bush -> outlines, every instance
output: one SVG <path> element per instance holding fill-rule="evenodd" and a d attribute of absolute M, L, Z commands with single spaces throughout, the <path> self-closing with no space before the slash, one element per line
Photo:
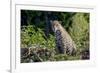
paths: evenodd
<path fill-rule="evenodd" d="M 37 30 L 35 30 L 36 28 L 34 26 L 30 25 L 28 26 L 23 26 L 21 29 L 21 47 L 28 47 L 33 45 L 36 44 L 44 48 L 54 49 L 55 47 L 55 40 L 54 36 L 50 34 L 50 36 L 47 40 L 45 37 L 46 37 L 42 29 L 38 28 L 37 29 Z"/>
<path fill-rule="evenodd" d="M 71 23 L 72 27 L 69 28 L 69 32 L 71 36 L 75 42 L 78 50 L 89 49 L 89 24 L 85 18 L 83 13 L 78 13 L 72 17 L 72 25 Z"/>

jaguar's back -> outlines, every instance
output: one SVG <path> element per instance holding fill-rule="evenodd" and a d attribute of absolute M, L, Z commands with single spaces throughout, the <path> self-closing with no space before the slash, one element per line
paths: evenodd
<path fill-rule="evenodd" d="M 76 48 L 75 44 L 71 37 L 68 33 L 62 26 L 59 22 L 60 21 L 55 20 L 51 22 L 52 28 L 55 34 L 56 40 L 56 45 L 58 53 L 69 54 L 71 55 L 75 52 Z"/>

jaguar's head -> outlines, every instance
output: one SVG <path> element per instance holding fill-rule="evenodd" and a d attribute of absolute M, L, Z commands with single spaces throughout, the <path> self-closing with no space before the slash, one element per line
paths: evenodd
<path fill-rule="evenodd" d="M 50 21 L 52 28 L 52 29 L 55 33 L 58 29 L 59 31 L 59 29 L 61 25 L 59 21 L 57 20 L 51 21 L 53 20 Z"/>

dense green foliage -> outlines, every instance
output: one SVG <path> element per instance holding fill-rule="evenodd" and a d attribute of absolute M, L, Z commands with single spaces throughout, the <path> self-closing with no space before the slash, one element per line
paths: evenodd
<path fill-rule="evenodd" d="M 37 29 L 33 26 L 31 25 L 27 25 L 29 26 L 22 26 L 21 35 L 21 47 L 27 47 L 31 46 L 35 44 L 39 45 L 44 48 L 54 49 L 55 45 L 55 37 L 54 36 L 50 34 L 50 37 L 47 39 L 45 39 L 46 37 L 42 29 L 38 28 Z M 35 29 L 36 29 L 36 30 L 35 31 Z"/>
<path fill-rule="evenodd" d="M 87 49 L 89 50 L 89 13 L 85 13 L 71 12 L 52 12 L 51 15 L 52 15 L 51 17 L 62 22 L 62 25 L 71 36 L 75 43 L 77 48 L 77 52 L 75 56 L 73 56 L 62 54 L 56 54 L 55 49 L 56 47 L 55 42 L 55 38 L 54 34 L 51 29 L 48 34 L 49 34 L 49 36 L 48 38 L 45 34 L 45 30 L 48 30 L 44 27 L 46 27 L 46 21 L 45 16 L 46 18 L 46 12 L 42 11 L 34 11 L 22 10 L 21 13 L 21 48 L 23 48 L 35 47 L 36 54 L 31 56 L 31 58 L 30 56 L 27 58 L 22 58 L 21 62 L 23 63 L 26 62 L 30 62 L 30 58 L 32 60 L 32 62 L 39 61 L 38 59 L 40 59 L 40 61 L 55 61 L 72 60 L 80 60 L 81 58 L 80 59 L 81 53 L 81 51 Z M 41 52 L 45 54 L 40 54 Z M 38 54 L 37 58 L 35 55 L 37 55 Z M 23 55 L 20 56 L 23 57 Z M 33 49 L 34 52 L 34 48 Z M 40 53 L 37 53 L 38 52 Z"/>

